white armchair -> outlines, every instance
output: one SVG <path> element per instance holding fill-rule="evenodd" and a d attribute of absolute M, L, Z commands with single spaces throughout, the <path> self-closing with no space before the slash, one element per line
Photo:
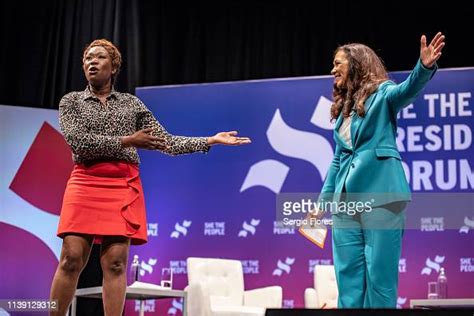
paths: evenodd
<path fill-rule="evenodd" d="M 305 291 L 305 308 L 337 308 L 338 292 L 335 273 L 334 266 L 332 265 L 316 265 L 314 268 L 314 288 L 307 288 Z"/>
<path fill-rule="evenodd" d="M 244 277 L 241 262 L 237 260 L 202 258 L 187 258 L 188 285 L 185 289 L 187 292 L 187 305 L 188 316 L 265 316 L 265 308 L 281 308 L 282 304 L 282 288 L 279 286 L 272 286 L 248 291 L 244 291 Z"/>

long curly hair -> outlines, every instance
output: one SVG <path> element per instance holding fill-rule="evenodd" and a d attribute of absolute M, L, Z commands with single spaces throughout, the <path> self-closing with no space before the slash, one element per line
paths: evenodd
<path fill-rule="evenodd" d="M 112 76 L 111 80 L 113 85 L 119 73 L 121 67 L 122 59 L 121 54 L 118 48 L 111 42 L 105 39 L 97 39 L 92 42 L 86 46 L 83 52 L 83 64 L 85 59 L 86 55 L 91 48 L 98 46 L 103 47 L 107 51 L 111 58 L 112 62 L 112 69 L 117 70 Z"/>
<path fill-rule="evenodd" d="M 349 69 L 348 78 L 345 87 L 339 88 L 334 85 L 333 90 L 333 103 L 331 107 L 331 119 L 335 121 L 342 111 L 343 117 L 349 117 L 353 108 L 359 116 L 364 117 L 365 113 L 364 104 L 367 99 L 377 88 L 380 84 L 388 79 L 388 75 L 382 60 L 372 49 L 365 45 L 358 43 L 351 43 L 339 47 L 334 51 L 334 56 L 340 51 L 344 52 L 349 63 Z"/>

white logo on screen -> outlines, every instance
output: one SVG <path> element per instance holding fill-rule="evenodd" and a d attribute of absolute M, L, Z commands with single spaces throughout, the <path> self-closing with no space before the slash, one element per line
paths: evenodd
<path fill-rule="evenodd" d="M 144 308 L 143 311 L 146 312 L 155 312 L 155 300 L 151 299 L 153 300 L 145 300 L 144 304 Z M 141 308 L 141 303 L 143 303 L 139 300 L 135 300 L 135 310 L 136 312 L 140 312 Z"/>
<path fill-rule="evenodd" d="M 438 273 L 441 267 L 440 263 L 441 264 L 444 263 L 445 259 L 445 256 L 442 256 L 436 255 L 434 260 L 432 260 L 428 257 L 425 262 L 425 267 L 422 269 L 421 274 L 422 275 L 431 275 L 432 270 L 434 270 Z"/>
<path fill-rule="evenodd" d="M 173 273 L 174 275 L 187 274 L 187 264 L 185 260 L 170 260 L 169 263 L 169 267 L 172 268 Z"/>
<path fill-rule="evenodd" d="M 225 236 L 225 222 L 204 222 L 204 233 L 203 231 L 204 236 Z"/>
<path fill-rule="evenodd" d="M 140 264 L 140 276 L 144 277 L 146 273 L 151 274 L 153 273 L 153 266 L 155 266 L 157 262 L 157 259 L 153 258 L 149 258 L 148 261 L 146 261 L 142 260 Z"/>
<path fill-rule="evenodd" d="M 287 308 L 291 309 L 295 307 L 294 300 L 292 299 L 284 299 L 283 302 L 283 308 Z"/>
<path fill-rule="evenodd" d="M 186 236 L 188 232 L 188 228 L 191 226 L 192 222 L 190 221 L 184 220 L 181 225 L 179 222 L 176 223 L 174 228 L 176 229 L 171 233 L 170 237 L 173 238 L 179 238 L 182 234 L 182 236 Z"/>
<path fill-rule="evenodd" d="M 182 312 L 183 310 L 183 298 L 179 298 L 181 299 L 173 299 L 171 306 L 168 310 L 168 315 L 176 315 L 178 311 Z"/>
<path fill-rule="evenodd" d="M 403 308 L 403 305 L 407 302 L 407 298 L 405 297 L 398 297 L 397 300 L 397 308 L 399 309 Z"/>
<path fill-rule="evenodd" d="M 283 120 L 279 109 L 277 109 L 274 114 L 266 133 L 269 143 L 275 151 L 284 156 L 304 160 L 313 165 L 320 175 L 322 181 L 326 175 L 333 157 L 333 150 L 330 142 L 324 137 L 316 133 L 304 131 L 292 128 Z M 254 186 L 262 186 L 270 190 L 276 194 L 280 193 L 282 187 L 289 172 L 290 168 L 280 161 L 271 159 L 265 159 L 255 163 L 251 166 L 241 187 L 240 193 Z M 332 130 L 333 126 L 330 119 L 330 109 L 332 102 L 321 95 L 310 120 L 313 125 L 326 130 Z"/>
<path fill-rule="evenodd" d="M 280 260 L 278 260 L 277 264 L 277 268 L 274 270 L 272 275 L 277 276 L 282 276 L 283 273 L 290 274 L 291 270 L 291 265 L 293 265 L 295 261 L 295 258 L 291 258 L 287 257 L 284 262 Z"/>
<path fill-rule="evenodd" d="M 241 237 L 245 238 L 247 237 L 249 233 L 253 235 L 255 235 L 256 231 L 256 226 L 258 226 L 260 222 L 260 220 L 258 219 L 252 219 L 249 224 L 245 221 L 244 220 L 242 227 L 242 231 L 241 229 L 237 237 Z"/>
<path fill-rule="evenodd" d="M 459 229 L 459 233 L 463 233 L 465 234 L 469 233 L 470 229 L 473 228 L 474 228 L 474 219 L 472 219 L 472 220 L 467 217 L 465 217 L 464 220 L 464 225 Z"/>
<path fill-rule="evenodd" d="M 244 275 L 245 274 L 258 274 L 260 273 L 259 264 L 259 260 L 255 259 L 251 259 L 253 260 L 241 260 L 242 267 Z"/>
<path fill-rule="evenodd" d="M 407 272 L 406 267 L 407 269 L 407 265 L 406 258 L 400 258 L 399 261 L 399 265 L 398 267 L 399 273 L 405 273 Z"/>
<path fill-rule="evenodd" d="M 158 235 L 158 223 L 148 223 L 147 226 L 147 234 L 148 236 L 157 237 Z"/>
<path fill-rule="evenodd" d="M 467 258 L 463 257 L 461 258 L 460 259 L 460 272 L 465 272 L 470 273 L 474 272 L 474 258 L 468 257 Z"/>
<path fill-rule="evenodd" d="M 420 231 L 425 232 L 445 231 L 444 230 L 444 217 L 421 217 L 420 220 Z"/>

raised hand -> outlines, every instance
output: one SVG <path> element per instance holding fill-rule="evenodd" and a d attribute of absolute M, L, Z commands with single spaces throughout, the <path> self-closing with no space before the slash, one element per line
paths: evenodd
<path fill-rule="evenodd" d="M 246 137 L 237 137 L 238 132 L 236 131 L 232 131 L 228 132 L 220 132 L 213 136 L 208 138 L 208 144 L 211 145 L 217 144 L 230 145 L 242 145 L 251 143 L 251 142 L 250 138 Z"/>
<path fill-rule="evenodd" d="M 121 140 L 124 147 L 133 147 L 152 150 L 164 150 L 168 147 L 164 138 L 155 137 L 151 135 L 153 128 L 143 129 L 138 131 L 131 135 L 123 137 Z"/>
<path fill-rule="evenodd" d="M 430 69 L 434 64 L 441 56 L 441 52 L 446 43 L 444 42 L 445 36 L 440 32 L 438 32 L 432 40 L 430 44 L 427 47 L 426 40 L 427 42 L 425 34 L 421 36 L 420 58 L 424 66 Z"/>

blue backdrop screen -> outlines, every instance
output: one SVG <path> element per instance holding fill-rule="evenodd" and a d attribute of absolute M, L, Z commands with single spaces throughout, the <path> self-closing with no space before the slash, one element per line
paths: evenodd
<path fill-rule="evenodd" d="M 175 270 L 175 283 L 179 288 L 187 285 L 185 258 L 192 256 L 234 258 L 243 261 L 246 288 L 278 284 L 284 287 L 284 304 L 288 307 L 303 307 L 303 290 L 313 285 L 312 270 L 315 264 L 333 264 L 330 236 L 324 249 L 317 248 L 291 228 L 281 226 L 276 220 L 275 196 L 280 193 L 297 192 L 319 192 L 333 155 L 332 125 L 329 120 L 332 80 L 329 76 L 304 78 L 176 86 L 138 88 L 137 94 L 169 132 L 176 135 L 209 136 L 219 131 L 237 130 L 241 135 L 251 137 L 252 145 L 237 147 L 214 146 L 209 153 L 172 157 L 148 151 L 141 151 L 141 171 L 147 203 L 150 241 L 146 246 L 134 249 L 148 270 L 143 276 L 145 280 L 158 281 L 160 268 L 171 265 Z M 474 186 L 472 132 L 472 98 L 474 87 L 474 69 L 439 70 L 413 104 L 399 114 L 398 145 L 408 179 L 414 193 L 441 193 L 451 192 L 472 193 Z M 408 307 L 408 298 L 425 298 L 427 290 L 427 282 L 435 280 L 441 265 L 447 269 L 451 297 L 472 297 L 474 277 L 473 216 L 472 209 L 453 224 L 442 216 L 425 214 L 406 232 L 400 264 L 400 278 L 399 307 Z M 401 82 L 409 73 L 401 72 L 390 74 L 396 82 Z"/>

